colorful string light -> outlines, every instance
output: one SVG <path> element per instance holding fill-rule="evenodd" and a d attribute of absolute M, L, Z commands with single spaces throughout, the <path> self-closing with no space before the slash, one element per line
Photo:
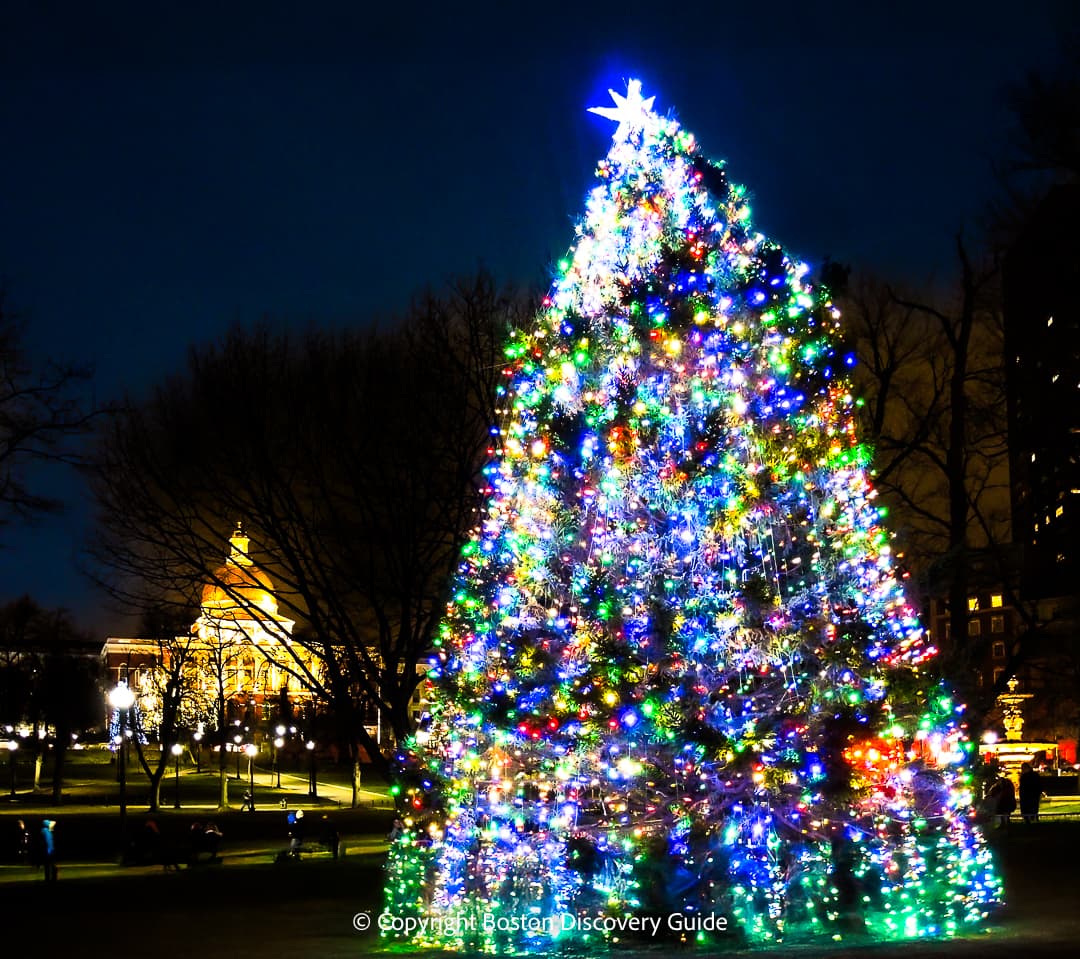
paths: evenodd
<path fill-rule="evenodd" d="M 973 824 L 963 708 L 930 684 L 922 667 L 934 653 L 904 595 L 870 478 L 868 450 L 858 443 L 836 309 L 805 267 L 753 229 L 744 191 L 632 82 L 613 107 L 595 110 L 619 124 L 575 240 L 533 328 L 516 334 L 507 347 L 504 427 L 495 430 L 484 519 L 466 548 L 431 670 L 432 719 L 401 752 L 399 793 L 408 828 L 390 849 L 386 912 L 427 921 L 413 944 L 513 954 L 621 938 L 620 915 L 681 917 L 652 931 L 684 941 L 709 941 L 723 916 L 728 936 L 761 943 L 866 935 L 889 938 L 948 935 L 980 925 L 1002 895 L 984 839 Z"/>

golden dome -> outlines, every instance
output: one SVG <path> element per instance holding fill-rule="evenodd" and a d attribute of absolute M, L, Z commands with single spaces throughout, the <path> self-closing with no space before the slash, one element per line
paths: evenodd
<path fill-rule="evenodd" d="M 230 540 L 230 552 L 225 564 L 215 571 L 214 580 L 202 589 L 201 604 L 205 615 L 228 616 L 246 618 L 256 615 L 253 606 L 271 615 L 277 615 L 278 605 L 273 593 L 274 587 L 271 578 L 252 563 L 248 553 L 249 541 L 238 522 L 237 528 Z"/>
<path fill-rule="evenodd" d="M 201 604 L 204 610 L 218 615 L 231 611 L 254 613 L 251 607 L 257 607 L 266 613 L 277 614 L 278 605 L 273 593 L 274 586 L 269 576 L 254 565 L 242 565 L 228 562 L 214 572 L 214 581 L 203 588 L 201 596 Z"/>

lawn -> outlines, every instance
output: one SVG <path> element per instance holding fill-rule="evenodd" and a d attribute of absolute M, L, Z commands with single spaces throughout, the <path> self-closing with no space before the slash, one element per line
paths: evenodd
<path fill-rule="evenodd" d="M 265 756 L 258 757 L 250 770 L 246 756 L 227 752 L 225 765 L 230 803 L 238 808 L 253 782 L 256 806 L 280 807 L 281 801 L 291 804 L 342 806 L 351 804 L 350 770 L 347 765 L 322 762 L 316 765 L 316 798 L 309 797 L 311 770 L 308 764 L 285 758 L 278 769 Z M 120 783 L 116 755 L 106 748 L 96 746 L 68 751 L 62 793 L 62 805 L 120 805 Z M 204 749 L 198 768 L 188 755 L 182 758 L 178 777 L 171 758 L 161 784 L 160 799 L 162 807 L 174 807 L 178 796 L 182 807 L 217 807 L 220 794 L 219 755 Z M 43 809 L 51 803 L 52 777 L 52 756 L 46 755 L 37 790 L 33 789 L 33 757 L 26 750 L 16 754 L 15 770 L 0 768 L 7 786 L 1 797 L 15 787 L 14 805 Z M 125 767 L 125 793 L 129 808 L 146 808 L 149 800 L 149 781 L 132 749 Z M 362 771 L 360 804 L 390 807 L 386 782 L 372 770 Z"/>
<path fill-rule="evenodd" d="M 11 936 L 28 935 L 46 955 L 113 956 L 117 951 L 150 950 L 164 959 L 196 953 L 202 957 L 268 956 L 277 959 L 364 957 L 383 951 L 378 936 L 353 929 L 354 916 L 361 913 L 374 922 L 381 907 L 382 855 L 380 851 L 353 853 L 336 862 L 323 858 L 276 866 L 268 855 L 229 863 L 226 844 L 226 865 L 173 872 L 112 870 L 109 875 L 80 879 L 65 878 L 63 866 L 59 883 L 48 885 L 39 879 L 0 886 Z M 1026 826 L 1014 823 L 1006 835 L 993 835 L 1006 883 L 1008 905 L 988 932 L 974 939 L 860 946 L 835 944 L 819 948 L 783 948 L 772 954 L 813 957 L 862 955 L 871 959 L 920 959 L 924 957 L 1010 957 L 1034 955 L 1074 955 L 1080 945 L 1080 911 L 1075 907 L 1080 889 L 1076 867 L 1080 846 L 1080 823 L 1046 822 Z M 334 814 L 354 817 L 341 831 L 347 836 L 382 835 L 377 810 Z M 641 944 L 612 952 L 617 957 L 669 955 L 673 946 Z M 743 955 L 729 950 L 715 949 L 701 955 Z M 234 814 L 237 823 L 259 821 Z M 69 824 L 77 831 L 78 815 Z"/>

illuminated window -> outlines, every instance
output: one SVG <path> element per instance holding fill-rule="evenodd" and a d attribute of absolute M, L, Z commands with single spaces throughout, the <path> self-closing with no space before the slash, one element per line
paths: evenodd
<path fill-rule="evenodd" d="M 1002 642 L 995 642 L 992 647 L 992 657 L 995 659 L 1005 659 L 1005 644 Z"/>
<path fill-rule="evenodd" d="M 1054 320 L 1053 316 L 1050 316 L 1047 321 L 1047 326 L 1048 328 L 1052 326 L 1054 321 Z"/>
<path fill-rule="evenodd" d="M 1062 517 L 1064 510 L 1063 505 L 1058 505 L 1055 511 L 1055 517 Z"/>
<path fill-rule="evenodd" d="M 1004 622 L 1004 616 L 999 615 L 991 616 L 991 633 L 1002 633 L 1005 631 Z"/>
<path fill-rule="evenodd" d="M 973 619 L 968 622 L 968 636 L 979 636 L 981 633 L 981 622 L 977 619 Z"/>
<path fill-rule="evenodd" d="M 977 597 L 972 597 L 968 599 L 968 608 L 970 612 L 978 611 L 979 607 L 979 601 Z"/>
<path fill-rule="evenodd" d="M 1001 608 L 1003 605 L 1003 596 L 1000 594 L 991 594 L 991 607 L 996 608 Z"/>
<path fill-rule="evenodd" d="M 1001 667 L 995 667 L 993 671 L 993 681 L 995 685 L 1004 673 L 1004 669 Z"/>
<path fill-rule="evenodd" d="M 951 625 L 948 621 L 944 625 L 943 636 L 947 641 L 950 637 L 951 629 Z"/>

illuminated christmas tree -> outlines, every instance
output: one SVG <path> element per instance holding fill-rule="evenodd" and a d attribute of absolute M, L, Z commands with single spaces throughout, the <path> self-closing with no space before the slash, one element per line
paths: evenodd
<path fill-rule="evenodd" d="M 631 81 L 615 107 L 594 110 L 619 124 L 572 248 L 533 327 L 509 344 L 503 425 L 495 434 L 484 516 L 465 552 L 431 672 L 432 719 L 400 755 L 406 831 L 391 847 L 386 914 L 413 923 L 412 943 L 513 953 L 639 935 L 706 941 L 725 918 L 728 936 L 756 942 L 819 938 L 948 935 L 979 925 L 1001 897 L 984 839 L 971 823 L 970 758 L 961 708 L 927 678 L 924 665 L 935 654 L 905 598 L 872 486 L 868 450 L 858 443 L 837 311 L 807 268 L 752 228 L 744 191 Z"/>

